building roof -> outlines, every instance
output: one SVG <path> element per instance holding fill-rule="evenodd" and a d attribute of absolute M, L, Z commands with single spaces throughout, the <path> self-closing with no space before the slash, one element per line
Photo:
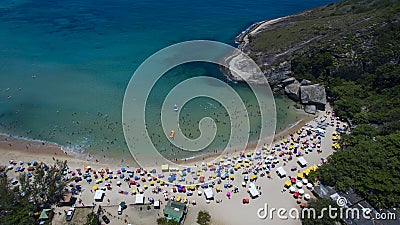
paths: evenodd
<path fill-rule="evenodd" d="M 186 206 L 186 204 L 179 202 L 172 201 L 168 201 L 163 211 L 166 216 L 170 219 L 173 219 L 179 222 L 183 217 L 185 212 Z"/>
<path fill-rule="evenodd" d="M 349 191 L 343 192 L 339 192 L 339 195 L 347 199 L 348 202 L 350 206 L 352 206 L 364 200 L 364 199 L 357 195 L 354 191 L 355 190 L 350 189 Z"/>
<path fill-rule="evenodd" d="M 314 194 L 315 194 L 319 197 L 323 198 L 327 198 L 331 196 L 333 194 L 337 192 L 332 188 L 331 187 L 320 184 L 320 185 L 314 187 L 314 191 L 313 189 Z"/>
<path fill-rule="evenodd" d="M 43 209 L 39 217 L 39 219 L 49 219 L 50 214 L 52 210 L 53 209 Z"/>

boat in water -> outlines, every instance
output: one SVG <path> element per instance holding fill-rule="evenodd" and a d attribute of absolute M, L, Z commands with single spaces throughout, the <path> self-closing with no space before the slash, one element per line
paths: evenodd
<path fill-rule="evenodd" d="M 173 130 L 171 130 L 170 135 L 169 137 L 172 138 L 174 138 L 175 131 Z"/>
<path fill-rule="evenodd" d="M 173 109 L 175 112 L 179 110 L 177 105 L 175 104 L 173 107 Z"/>

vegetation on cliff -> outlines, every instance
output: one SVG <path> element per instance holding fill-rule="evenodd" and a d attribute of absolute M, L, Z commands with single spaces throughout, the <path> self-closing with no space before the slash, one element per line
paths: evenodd
<path fill-rule="evenodd" d="M 342 137 L 342 150 L 335 153 L 328 159 L 328 163 L 322 166 L 315 174 L 323 183 L 334 186 L 340 190 L 353 189 L 377 208 L 391 208 L 400 206 L 400 136 L 400 15 L 400 2 L 392 0 L 345 0 L 338 3 L 334 3 L 293 16 L 278 25 L 267 29 L 252 37 L 250 42 L 245 48 L 250 49 L 252 56 L 260 63 L 278 63 L 284 61 L 290 61 L 293 76 L 299 79 L 306 79 L 325 85 L 330 101 L 341 118 L 351 121 L 356 126 L 351 133 Z"/>

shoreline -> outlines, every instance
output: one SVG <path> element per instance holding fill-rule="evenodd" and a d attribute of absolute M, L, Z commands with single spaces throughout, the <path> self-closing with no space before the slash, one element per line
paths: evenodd
<path fill-rule="evenodd" d="M 114 154 L 109 154 L 110 157 L 100 156 L 102 155 L 92 150 L 82 150 L 83 152 L 76 152 L 58 144 L 41 140 L 35 140 L 24 137 L 17 137 L 2 133 L 0 133 L 0 150 L 12 151 L 19 155 L 25 155 L 27 156 L 32 154 L 44 156 L 49 156 L 57 158 L 61 156 L 62 159 L 73 160 L 78 160 L 82 162 L 100 164 L 124 165 L 128 163 L 134 166 L 139 166 L 132 156 L 132 160 L 117 159 L 111 156 Z M 314 116 L 302 113 L 302 111 L 295 109 L 297 114 L 300 118 L 281 131 L 275 134 L 271 143 L 275 142 L 283 137 L 295 132 L 313 119 Z M 238 152 L 233 146 L 222 153 L 208 153 L 201 155 L 185 158 L 178 159 L 175 163 L 181 165 L 197 163 L 200 163 L 204 161 L 210 161 L 211 158 L 228 155 Z M 266 137 L 258 141 L 249 142 L 246 151 L 254 150 L 258 142 L 265 140 L 271 139 L 270 137 Z"/>
<path fill-rule="evenodd" d="M 188 212 L 185 224 L 193 224 L 196 220 L 198 211 L 203 210 L 209 211 L 213 218 L 213 224 L 241 224 L 245 218 L 234 218 L 223 213 L 225 212 L 239 210 L 246 216 L 246 220 L 253 224 L 261 224 L 265 222 L 252 215 L 267 202 L 273 204 L 273 207 L 301 208 L 291 194 L 282 191 L 286 178 L 279 178 L 275 172 L 276 168 L 272 168 L 271 178 L 261 176 L 254 183 L 259 186 L 260 196 L 256 199 L 250 199 L 251 203 L 245 207 L 241 202 L 243 198 L 248 198 L 247 187 L 241 187 L 245 175 L 241 172 L 247 169 L 243 166 L 234 174 L 234 179 L 224 180 L 223 183 L 230 182 L 241 190 L 230 197 L 226 197 L 225 193 L 231 189 L 222 188 L 222 191 L 213 191 L 216 200 L 210 202 L 204 201 L 204 197 L 196 194 L 187 198 L 198 202 L 194 205 L 188 204 Z M 121 178 L 117 178 L 108 181 L 113 185 L 113 190 L 107 190 L 105 200 L 94 205 L 93 198 L 94 194 L 92 190 L 97 183 L 82 182 L 82 191 L 76 197 L 83 202 L 74 204 L 78 211 L 83 206 L 92 206 L 96 208 L 99 204 L 115 216 L 112 224 L 127 224 L 119 218 L 124 218 L 130 221 L 143 217 L 147 224 L 154 224 L 154 216 L 162 213 L 162 210 L 149 211 L 145 214 L 141 214 L 142 210 L 133 206 L 135 199 L 134 194 L 122 195 L 121 191 L 129 192 L 135 190 L 140 190 L 139 186 L 131 186 Z M 107 162 L 98 163 L 77 159 L 70 155 L 62 154 L 62 150 L 53 145 L 37 143 L 28 149 L 24 147 L 25 141 L 8 138 L 5 140 L 0 137 L 0 149 L 3 155 L 1 162 L 6 165 L 9 160 L 20 161 L 24 163 L 34 160 L 48 164 L 55 163 L 55 157 L 59 160 L 68 160 L 68 166 L 73 172 L 90 165 L 95 171 L 106 167 L 116 172 L 120 167 L 118 165 Z M 332 110 L 328 103 L 326 111 L 320 111 L 315 115 L 307 115 L 275 135 L 274 144 L 279 143 L 282 148 L 290 144 L 283 144 L 285 139 L 291 137 L 291 133 L 296 134 L 293 138 L 301 136 L 297 132 L 310 125 L 315 127 L 325 116 L 324 123 L 331 123 L 336 125 L 337 118 L 329 113 L 323 114 Z M 327 126 L 326 135 L 321 140 L 321 153 L 314 151 L 303 154 L 310 166 L 321 162 L 321 157 L 326 158 L 334 152 L 332 145 L 332 133 L 336 126 Z M 289 169 L 297 165 L 297 160 L 284 160 L 285 156 L 279 156 L 280 162 L 276 163 L 276 167 L 281 166 L 285 167 L 289 176 L 296 177 L 298 171 Z M 149 190 L 143 189 L 146 197 L 163 200 L 163 192 L 156 193 L 150 192 L 153 188 L 148 180 L 142 181 L 140 187 L 148 186 Z M 117 204 L 122 201 L 126 201 L 129 205 L 125 212 L 129 217 L 117 217 Z M 55 221 L 61 221 L 65 219 L 63 211 L 68 209 L 69 205 L 65 207 L 55 207 Z M 276 221 L 276 225 L 301 225 L 300 219 L 290 221 Z M 167 186 L 160 186 L 170 197 L 182 196 L 182 193 L 176 193 Z M 261 172 L 266 171 L 257 165 L 256 161 L 250 162 L 250 168 L 257 169 Z M 278 152 L 265 150 L 261 154 L 278 156 Z M 204 171 L 200 172 L 206 175 L 207 183 L 211 178 L 211 168 L 209 173 Z M 302 140 L 307 140 L 316 143 L 312 136 L 306 135 Z M 229 151 L 226 156 L 233 157 L 236 153 Z M 199 184 L 195 184 L 197 190 L 205 189 Z M 304 192 L 313 196 L 309 189 L 304 188 Z M 194 166 L 199 170 L 205 166 L 198 164 Z M 135 167 L 130 164 L 123 167 L 135 169 Z M 211 189 L 223 187 L 216 184 Z M 166 177 L 171 171 L 163 173 Z M 53 150 L 58 154 L 50 154 Z M 233 164 L 226 168 L 233 168 Z M 145 204 L 151 204 L 146 200 Z M 155 181 L 155 186 L 159 186 Z M 119 186 L 117 181 L 121 182 Z M 47 151 L 39 151 L 45 149 Z"/>

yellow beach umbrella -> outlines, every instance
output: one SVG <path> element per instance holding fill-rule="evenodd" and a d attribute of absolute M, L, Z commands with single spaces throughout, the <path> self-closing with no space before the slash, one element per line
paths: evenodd
<path fill-rule="evenodd" d="M 298 173 L 297 176 L 298 178 L 302 179 L 304 177 L 303 173 Z"/>
<path fill-rule="evenodd" d="M 133 191 L 132 189 L 132 193 L 135 194 L 138 192 L 134 189 Z"/>
<path fill-rule="evenodd" d="M 99 189 L 98 186 L 93 186 L 93 190 L 95 191 Z"/>
<path fill-rule="evenodd" d="M 285 182 L 285 186 L 287 187 L 291 186 L 291 182 L 288 180 L 286 181 Z"/>
<path fill-rule="evenodd" d="M 148 189 L 148 186 L 146 185 L 144 185 L 144 189 Z"/>
<path fill-rule="evenodd" d="M 154 182 L 152 181 L 151 181 L 148 183 L 152 186 L 154 186 Z"/>

